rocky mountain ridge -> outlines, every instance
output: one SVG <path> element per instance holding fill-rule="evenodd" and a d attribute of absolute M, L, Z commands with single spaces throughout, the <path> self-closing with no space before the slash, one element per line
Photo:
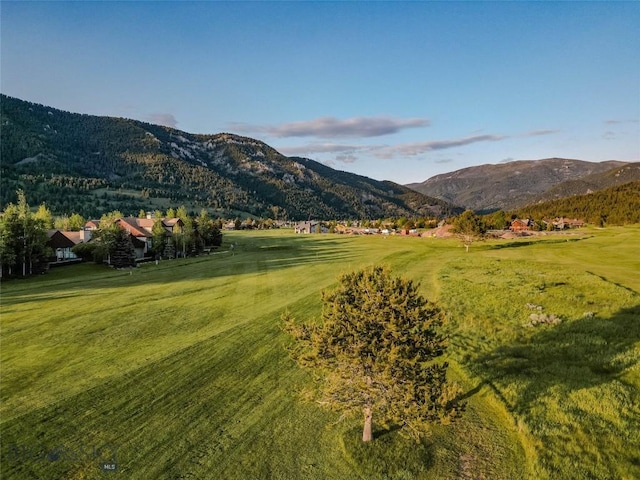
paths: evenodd
<path fill-rule="evenodd" d="M 459 210 L 444 201 L 428 197 L 402 185 L 335 170 L 309 159 L 284 156 L 262 141 L 228 133 L 200 135 L 129 119 L 93 116 L 67 112 L 1 95 L 0 100 L 2 169 L 0 202 L 4 205 L 12 200 L 17 188 L 23 188 L 32 204 L 46 202 L 54 212 L 78 212 L 91 217 L 116 208 L 130 213 L 184 203 L 193 209 L 208 208 L 223 217 L 247 215 L 296 219 L 317 218 L 372 218 L 410 216 L 444 217 Z"/>
<path fill-rule="evenodd" d="M 562 197 L 590 192 L 640 179 L 640 163 L 631 163 L 616 161 L 607 161 L 598 163 L 572 159 L 551 158 L 538 160 L 523 160 L 497 164 L 490 164 L 471 167 L 432 177 L 421 183 L 414 183 L 407 186 L 424 194 L 445 200 L 459 206 L 478 211 L 505 210 L 512 210 L 528 204 Z"/>

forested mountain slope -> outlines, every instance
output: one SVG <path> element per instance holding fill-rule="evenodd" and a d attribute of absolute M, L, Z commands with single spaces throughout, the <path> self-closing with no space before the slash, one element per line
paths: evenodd
<path fill-rule="evenodd" d="M 261 141 L 231 134 L 198 135 L 129 119 L 93 116 L 67 112 L 1 95 L 0 99 L 1 115 L 1 179 L 0 208 L 14 200 L 16 188 L 23 188 L 31 204 L 45 202 L 56 213 L 78 212 L 86 216 L 96 216 L 108 210 L 117 209 L 133 214 L 140 209 L 150 210 L 170 204 L 186 204 L 193 208 L 207 207 L 222 216 L 250 215 L 285 218 L 370 218 L 404 216 L 443 216 L 459 211 L 447 202 L 428 197 L 404 186 L 335 170 L 312 160 L 286 157 Z"/>
<path fill-rule="evenodd" d="M 523 160 L 504 163 L 475 166 L 432 177 L 421 183 L 410 184 L 409 187 L 426 195 L 433 196 L 475 211 L 505 210 L 517 208 L 532 202 L 562 197 L 575 194 L 588 193 L 589 189 L 594 190 L 632 181 L 637 173 L 633 168 L 622 176 L 615 177 L 617 170 L 628 165 L 639 165 L 615 161 L 610 161 L 597 163 L 571 159 L 551 158 L 539 160 Z M 621 180 L 617 183 L 611 180 Z"/>

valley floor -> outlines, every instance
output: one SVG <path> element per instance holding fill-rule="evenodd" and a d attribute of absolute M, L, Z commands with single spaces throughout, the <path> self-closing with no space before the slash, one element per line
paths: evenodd
<path fill-rule="evenodd" d="M 640 257 L 636 251 L 640 226 L 585 231 L 577 235 L 474 242 L 469 252 L 455 239 L 326 235 L 297 235 L 284 231 L 229 232 L 220 254 L 146 265 L 131 274 L 88 264 L 55 269 L 45 276 L 3 283 L 0 304 L 0 389 L 1 477 L 9 479 L 186 478 L 201 479 L 587 479 L 640 479 Z M 281 313 L 287 308 L 299 319 L 319 316 L 321 290 L 334 285 L 339 273 L 372 264 L 388 264 L 393 272 L 420 281 L 423 294 L 448 312 L 450 376 L 462 385 L 469 406 L 463 419 L 452 426 L 434 426 L 428 441 L 417 445 L 378 424 L 374 443 L 360 442 L 360 418 L 344 419 L 302 399 L 299 392 L 311 379 L 288 357 L 284 347 L 287 340 L 279 327 Z"/>

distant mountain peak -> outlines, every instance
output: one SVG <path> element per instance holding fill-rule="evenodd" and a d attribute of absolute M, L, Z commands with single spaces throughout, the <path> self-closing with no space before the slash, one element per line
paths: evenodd
<path fill-rule="evenodd" d="M 513 209 L 534 201 L 547 198 L 557 198 L 578 193 L 586 193 L 587 188 L 577 193 L 575 186 L 562 188 L 566 182 L 574 182 L 584 178 L 590 178 L 591 182 L 588 188 L 595 190 L 618 184 L 607 172 L 628 165 L 640 165 L 617 161 L 591 162 L 573 159 L 559 158 L 548 158 L 537 160 L 516 160 L 508 162 L 469 167 L 432 177 L 423 182 L 411 184 L 407 186 L 426 195 L 435 197 L 472 210 L 481 211 L 500 209 Z"/>

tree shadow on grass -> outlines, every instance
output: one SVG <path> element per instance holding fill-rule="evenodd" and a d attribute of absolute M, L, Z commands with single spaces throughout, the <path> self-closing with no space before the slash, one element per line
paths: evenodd
<path fill-rule="evenodd" d="M 104 267 L 104 273 L 92 269 L 89 281 L 82 275 L 50 283 L 43 277 L 37 286 L 43 285 L 48 298 L 61 290 L 73 289 L 82 291 L 105 287 L 109 288 L 130 286 L 142 283 L 149 285 L 171 283 L 224 276 L 256 274 L 302 266 L 334 263 L 340 266 L 338 270 L 356 256 L 351 250 L 348 242 L 328 235 L 297 235 L 275 236 L 265 235 L 235 236 L 229 234 L 234 248 L 226 252 L 220 251 L 213 255 L 202 255 L 185 259 L 161 260 L 159 264 L 150 263 L 133 270 L 120 271 Z M 3 292 L 3 304 L 20 303 L 26 292 L 29 301 L 39 301 L 30 297 L 36 283 L 28 279 L 19 285 L 13 284 Z M 86 265 L 80 264 L 64 267 L 66 274 L 76 267 L 82 272 L 86 271 Z"/>
<path fill-rule="evenodd" d="M 497 250 L 509 248 L 514 248 L 530 246 L 539 244 L 544 243 L 545 245 L 556 244 L 565 244 L 569 242 L 573 243 L 592 238 L 592 236 L 587 237 L 571 238 L 553 239 L 549 239 L 537 237 L 533 237 L 533 239 L 529 240 L 513 241 L 496 244 L 491 246 L 491 250 Z"/>
<path fill-rule="evenodd" d="M 372 442 L 363 442 L 360 428 L 356 427 L 348 430 L 343 434 L 344 450 L 351 465 L 361 478 L 382 479 L 395 479 L 424 478 L 435 463 L 435 452 L 432 444 L 428 441 L 417 442 L 398 433 L 399 427 L 376 431 Z"/>
<path fill-rule="evenodd" d="M 497 392 L 496 383 L 517 386 L 516 394 L 510 402 L 502 398 L 512 411 L 525 412 L 539 399 L 550 393 L 555 387 L 560 386 L 565 390 L 574 391 L 607 383 L 620 378 L 624 372 L 638 362 L 633 348 L 640 340 L 640 304 L 619 311 L 609 318 L 590 317 L 554 325 L 540 325 L 537 332 L 526 340 L 502 346 L 478 358 L 469 367 L 485 381 L 466 394 L 466 399 L 481 389 L 485 382 Z"/>
<path fill-rule="evenodd" d="M 398 425 L 393 425 L 388 428 L 384 428 L 378 429 L 373 432 L 373 438 L 376 439 L 380 438 L 400 430 L 402 427 Z"/>

